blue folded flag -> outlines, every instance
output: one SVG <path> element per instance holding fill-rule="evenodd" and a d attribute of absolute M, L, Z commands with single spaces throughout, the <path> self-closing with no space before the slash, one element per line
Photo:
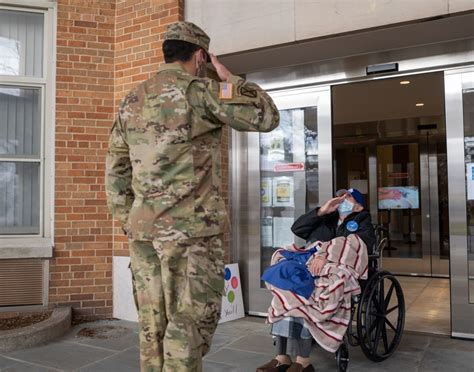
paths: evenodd
<path fill-rule="evenodd" d="M 267 268 L 262 275 L 261 279 L 275 287 L 285 290 L 289 290 L 308 299 L 315 289 L 315 277 L 311 274 L 306 265 L 306 263 L 313 254 L 318 250 L 315 247 L 306 252 L 292 252 L 286 251 L 280 252 L 285 259 Z"/>

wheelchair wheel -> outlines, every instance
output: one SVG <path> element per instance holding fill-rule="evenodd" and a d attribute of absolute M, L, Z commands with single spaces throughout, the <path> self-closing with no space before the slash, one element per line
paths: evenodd
<path fill-rule="evenodd" d="M 361 348 L 365 355 L 371 360 L 377 362 L 383 361 L 392 355 L 400 343 L 404 327 L 405 315 L 405 306 L 403 292 L 399 282 L 390 272 L 383 271 L 375 274 L 368 282 L 362 294 L 358 309 L 357 318 L 357 332 Z"/>
<path fill-rule="evenodd" d="M 348 342 L 346 338 L 345 337 L 343 342 L 337 351 L 335 356 L 338 369 L 338 372 L 344 372 L 347 370 L 349 362 L 349 347 Z"/>

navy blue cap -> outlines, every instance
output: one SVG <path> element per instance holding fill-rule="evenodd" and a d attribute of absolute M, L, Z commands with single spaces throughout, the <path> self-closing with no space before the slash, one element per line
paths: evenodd
<path fill-rule="evenodd" d="M 336 192 L 336 196 L 341 196 L 345 194 L 345 193 L 349 193 L 356 201 L 357 203 L 361 205 L 365 208 L 365 199 L 361 192 L 356 189 L 352 188 L 348 189 L 341 189 Z"/>

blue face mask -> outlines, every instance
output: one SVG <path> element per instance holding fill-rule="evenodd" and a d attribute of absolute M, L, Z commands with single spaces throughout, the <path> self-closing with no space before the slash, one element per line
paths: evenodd
<path fill-rule="evenodd" d="M 346 199 L 344 199 L 344 200 L 338 207 L 338 211 L 341 216 L 345 216 L 351 214 L 354 206 L 355 205 Z"/>

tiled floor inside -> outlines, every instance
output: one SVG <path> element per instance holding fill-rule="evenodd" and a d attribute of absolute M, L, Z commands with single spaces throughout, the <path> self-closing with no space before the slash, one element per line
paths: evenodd
<path fill-rule="evenodd" d="M 401 284 L 403 291 L 405 300 L 406 312 L 405 329 L 408 330 L 433 334 L 450 335 L 450 286 L 449 279 L 441 278 L 408 277 L 404 276 L 396 277 Z"/>

